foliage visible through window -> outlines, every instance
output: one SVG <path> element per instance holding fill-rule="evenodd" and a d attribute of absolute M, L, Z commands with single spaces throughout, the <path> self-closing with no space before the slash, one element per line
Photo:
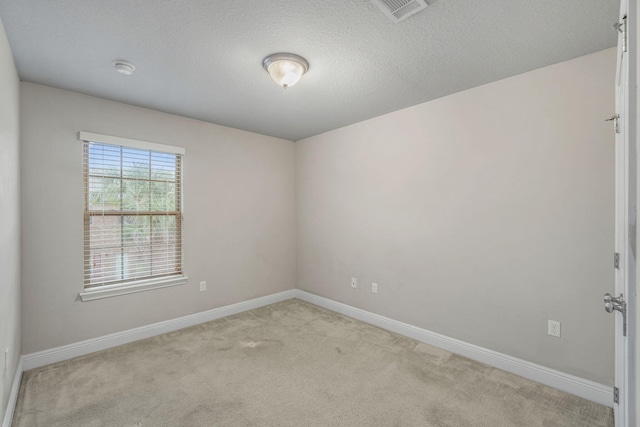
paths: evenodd
<path fill-rule="evenodd" d="M 181 206 L 181 155 L 93 142 L 84 142 L 84 180 L 85 202 L 84 227 L 84 288 L 138 281 L 148 279 L 182 275 Z"/>

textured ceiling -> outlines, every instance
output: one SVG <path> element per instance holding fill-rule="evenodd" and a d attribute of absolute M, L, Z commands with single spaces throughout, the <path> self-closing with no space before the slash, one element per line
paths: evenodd
<path fill-rule="evenodd" d="M 429 0 L 430 7 L 396 25 L 368 0 L 1 0 L 0 11 L 21 79 L 291 140 L 300 139 L 503 78 L 614 46 L 617 38 L 610 25 L 617 20 L 617 0 Z M 261 66 L 264 56 L 281 51 L 299 54 L 310 62 L 310 70 L 295 87 L 285 90 L 275 84 Z M 131 61 L 138 68 L 132 76 L 119 75 L 111 64 L 116 58 Z"/>

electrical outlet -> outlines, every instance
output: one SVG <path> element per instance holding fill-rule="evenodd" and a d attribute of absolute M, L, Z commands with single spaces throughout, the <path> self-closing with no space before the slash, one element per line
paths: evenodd
<path fill-rule="evenodd" d="M 357 279 L 355 278 L 351 278 L 351 287 L 353 288 L 357 288 Z"/>
<path fill-rule="evenodd" d="M 207 285 L 206 281 L 201 281 L 200 284 L 200 291 L 206 291 L 207 287 Z"/>
<path fill-rule="evenodd" d="M 561 323 L 557 321 L 552 320 L 548 320 L 548 335 L 560 338 L 561 336 Z"/>
<path fill-rule="evenodd" d="M 371 289 L 372 293 L 376 293 L 377 295 L 378 291 L 378 284 L 376 283 L 372 283 L 372 285 Z"/>

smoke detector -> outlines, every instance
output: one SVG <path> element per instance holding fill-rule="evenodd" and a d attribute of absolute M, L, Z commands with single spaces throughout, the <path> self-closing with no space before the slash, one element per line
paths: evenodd
<path fill-rule="evenodd" d="M 112 62 L 116 70 L 120 73 L 126 75 L 131 75 L 135 70 L 135 66 L 131 63 L 127 61 L 121 60 L 117 60 Z"/>
<path fill-rule="evenodd" d="M 371 0 L 380 10 L 394 22 L 397 23 L 402 21 L 414 14 L 427 7 L 429 5 L 423 0 Z"/>

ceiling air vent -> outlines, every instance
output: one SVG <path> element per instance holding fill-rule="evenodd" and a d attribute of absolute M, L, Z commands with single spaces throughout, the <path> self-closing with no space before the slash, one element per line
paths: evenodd
<path fill-rule="evenodd" d="M 388 17 L 396 23 L 402 21 L 412 15 L 427 7 L 429 5 L 423 0 L 373 0 L 371 1 L 379 7 Z"/>

